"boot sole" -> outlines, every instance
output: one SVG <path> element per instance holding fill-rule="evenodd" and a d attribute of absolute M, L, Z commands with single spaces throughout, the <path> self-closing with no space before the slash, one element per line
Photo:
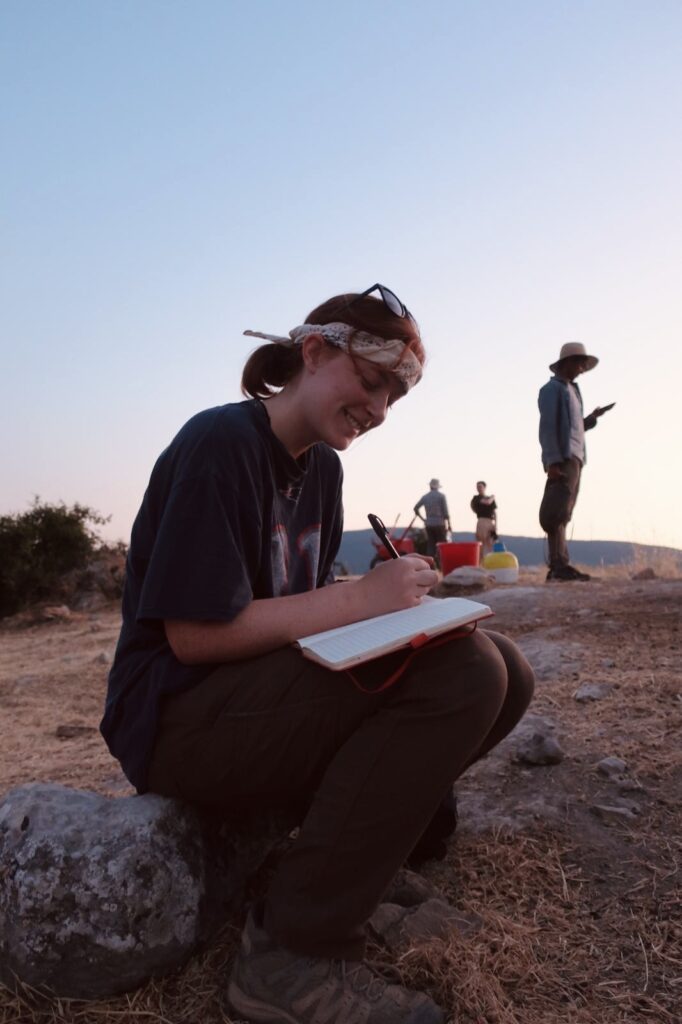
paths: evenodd
<path fill-rule="evenodd" d="M 267 1004 L 248 996 L 238 988 L 235 982 L 230 982 L 227 991 L 227 1003 L 231 1012 L 238 1014 L 241 1019 L 233 1024 L 282 1024 L 300 1024 L 300 1018 L 293 1016 L 284 1010 Z M 410 1016 L 408 1024 L 443 1024 L 445 1016 L 438 1006 L 433 1005 L 419 1008 Z"/>
<path fill-rule="evenodd" d="M 282 1009 L 271 1006 L 246 995 L 234 982 L 229 982 L 227 994 L 227 1000 L 231 1010 L 252 1024 L 299 1024 L 299 1020 Z"/>

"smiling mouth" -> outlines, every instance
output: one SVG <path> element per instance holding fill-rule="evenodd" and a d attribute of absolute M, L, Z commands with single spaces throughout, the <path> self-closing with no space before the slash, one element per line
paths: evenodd
<path fill-rule="evenodd" d="M 357 420 L 347 409 L 344 409 L 344 413 L 348 421 L 352 427 L 355 432 L 361 433 L 369 428 L 369 424 L 364 425 Z"/>

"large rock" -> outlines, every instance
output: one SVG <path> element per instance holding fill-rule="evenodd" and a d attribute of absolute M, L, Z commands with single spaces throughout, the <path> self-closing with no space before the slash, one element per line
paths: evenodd
<path fill-rule="evenodd" d="M 433 596 L 441 597 L 458 596 L 468 596 L 493 588 L 495 584 L 492 578 L 486 571 L 479 567 L 469 566 L 462 566 L 456 568 L 442 578 L 429 593 Z"/>
<path fill-rule="evenodd" d="M 565 758 L 565 753 L 556 734 L 557 726 L 552 719 L 530 713 L 525 715 L 503 743 L 511 749 L 513 758 L 523 763 L 531 765 L 551 765 L 560 763 Z"/>
<path fill-rule="evenodd" d="M 446 940 L 456 932 L 466 939 L 481 928 L 482 919 L 476 915 L 460 912 L 442 899 L 432 898 L 418 905 L 408 908 L 392 903 L 381 903 L 367 923 L 371 936 L 383 943 L 388 949 L 397 954 L 404 952 L 416 944 L 420 944 L 435 939 Z"/>
<path fill-rule="evenodd" d="M 226 835 L 224 826 L 208 821 L 178 802 L 153 795 L 113 799 L 52 784 L 29 784 L 11 791 L 0 805 L 0 980 L 11 986 L 15 975 L 23 982 L 65 996 L 88 999 L 108 996 L 136 987 L 146 979 L 175 968 L 202 945 L 225 915 L 241 901 L 246 881 L 283 833 L 273 822 L 245 840 Z"/>
<path fill-rule="evenodd" d="M 576 641 L 568 641 L 556 637 L 552 629 L 525 634 L 518 638 L 517 644 L 533 668 L 537 680 L 543 682 L 555 682 L 564 677 L 574 675 L 579 671 L 584 653 L 584 646 Z"/>

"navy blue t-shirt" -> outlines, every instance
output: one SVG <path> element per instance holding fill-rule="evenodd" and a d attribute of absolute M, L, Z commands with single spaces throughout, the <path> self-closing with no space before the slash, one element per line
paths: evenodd
<path fill-rule="evenodd" d="M 230 621 L 253 600 L 309 591 L 331 581 L 333 564 L 340 543 L 343 521 L 341 498 L 342 472 L 339 456 L 325 444 L 316 444 L 296 461 L 272 432 L 264 404 L 256 399 L 205 410 L 192 418 L 159 457 L 132 530 L 126 569 L 122 628 L 111 672 L 101 731 L 112 753 L 118 758 L 128 779 L 143 793 L 154 743 L 162 695 L 190 689 L 214 670 L 214 664 L 184 666 L 176 659 L 166 639 L 163 619 Z"/>

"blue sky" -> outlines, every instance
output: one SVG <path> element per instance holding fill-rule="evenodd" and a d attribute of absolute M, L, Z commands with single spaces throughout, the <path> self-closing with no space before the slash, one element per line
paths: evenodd
<path fill-rule="evenodd" d="M 602 360 L 582 381 L 586 407 L 618 402 L 588 437 L 588 462 L 572 530 L 576 539 L 616 539 L 682 547 L 682 484 L 678 478 L 682 246 L 682 6 L 676 2 L 522 3 L 286 2 L 6 0 L 0 8 L 0 180 L 2 328 L 0 514 L 23 510 L 33 498 L 82 502 L 113 516 L 105 535 L 126 540 L 153 462 L 183 422 L 201 408 L 239 399 L 240 369 L 253 344 L 241 334 L 245 328 L 284 334 L 327 296 L 383 281 L 398 293 L 419 318 L 430 361 L 423 383 L 395 408 L 386 424 L 344 454 L 347 527 L 365 527 L 367 510 L 404 523 L 431 476 L 441 477 L 457 530 L 472 528 L 468 502 L 482 476 L 497 496 L 502 533 L 540 535 L 536 514 L 544 481 L 537 442 L 537 394 L 563 341 L 579 339 Z"/>

